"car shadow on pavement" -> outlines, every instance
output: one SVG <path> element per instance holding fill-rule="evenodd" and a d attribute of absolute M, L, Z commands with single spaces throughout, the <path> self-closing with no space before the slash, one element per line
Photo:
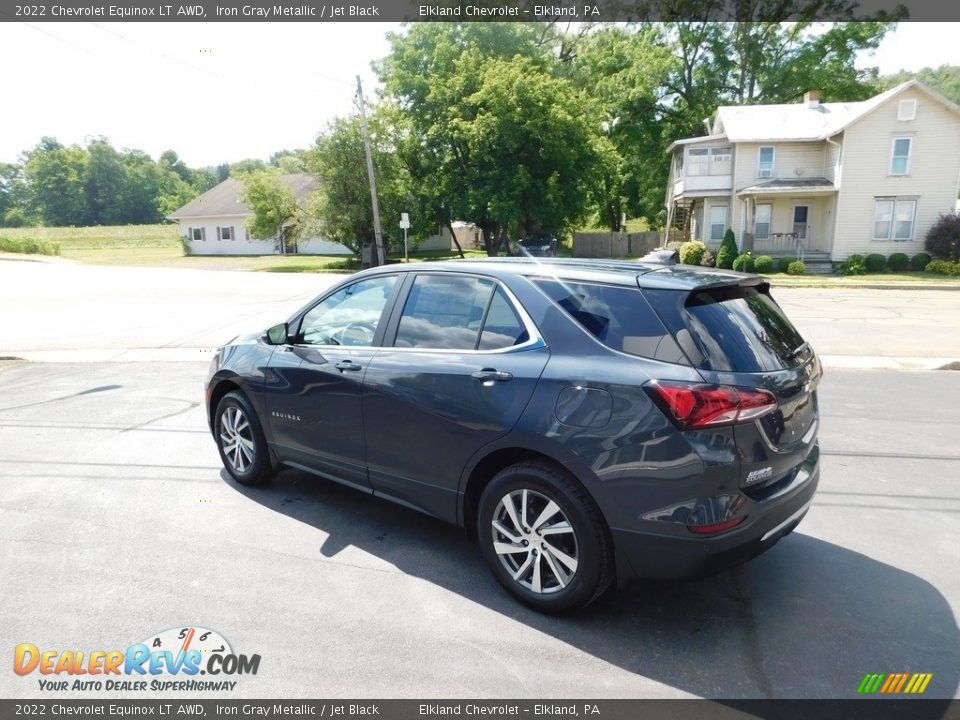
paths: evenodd
<path fill-rule="evenodd" d="M 239 486 L 221 471 L 222 480 L 254 502 L 327 533 L 318 559 L 333 557 L 351 545 L 411 575 L 466 598 L 630 672 L 698 696 L 712 698 L 853 698 L 866 673 L 934 673 L 924 698 L 953 698 L 960 683 L 960 631 L 949 603 L 933 585 L 915 575 L 843 547 L 795 532 L 768 552 L 744 566 L 703 580 L 684 582 L 641 582 L 609 593 L 581 612 L 558 617 L 539 614 L 517 603 L 499 587 L 485 565 L 475 544 L 468 541 L 461 529 L 397 505 L 294 470 L 285 470 L 261 488 Z"/>

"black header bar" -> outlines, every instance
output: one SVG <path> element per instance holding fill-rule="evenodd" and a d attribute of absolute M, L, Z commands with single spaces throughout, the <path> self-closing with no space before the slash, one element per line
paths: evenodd
<path fill-rule="evenodd" d="M 867 20 L 960 21 L 960 3 L 948 0 L 785 0 L 778 2 L 746 2 L 738 0 L 185 0 L 24 0 L 0 0 L 0 21 L 45 22 L 341 22 L 626 22 L 676 20 L 745 21 L 769 21 L 782 22 L 804 20 L 828 21 Z"/>

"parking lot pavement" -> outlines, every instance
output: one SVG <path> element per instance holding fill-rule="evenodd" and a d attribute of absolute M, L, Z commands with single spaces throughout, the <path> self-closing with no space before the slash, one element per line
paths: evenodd
<path fill-rule="evenodd" d="M 932 672 L 926 696 L 957 697 L 960 678 L 960 577 L 955 570 L 960 548 L 960 406 L 960 373 L 827 372 L 821 387 L 823 468 L 820 493 L 800 529 L 744 568 L 692 583 L 643 583 L 608 595 L 580 614 L 555 619 L 528 611 L 502 593 L 461 531 L 414 512 L 290 470 L 259 490 L 239 487 L 222 473 L 200 404 L 205 367 L 200 363 L 7 364 L 0 375 L 0 648 L 25 642 L 58 649 L 120 649 L 162 629 L 197 624 L 220 631 L 238 652 L 262 656 L 258 674 L 238 677 L 235 690 L 209 697 L 721 697 L 852 697 L 865 672 Z M 39 697 L 37 675 L 21 677 L 0 672 L 0 697 Z"/>

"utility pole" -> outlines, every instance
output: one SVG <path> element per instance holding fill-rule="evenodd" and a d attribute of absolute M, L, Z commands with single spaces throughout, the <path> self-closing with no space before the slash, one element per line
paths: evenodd
<path fill-rule="evenodd" d="M 378 261 L 378 265 L 386 265 L 386 259 L 382 237 L 378 202 L 371 149 L 363 94 L 360 76 L 357 74 L 357 94 L 356 101 L 360 111 L 362 131 L 365 149 L 367 170 L 370 188 L 374 223 L 374 230 Z"/>

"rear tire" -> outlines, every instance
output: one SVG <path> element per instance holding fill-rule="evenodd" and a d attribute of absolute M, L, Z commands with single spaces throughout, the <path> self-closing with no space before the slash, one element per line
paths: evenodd
<path fill-rule="evenodd" d="M 214 433 L 218 450 L 225 469 L 240 484 L 251 486 L 259 485 L 269 480 L 273 473 L 272 466 L 268 454 L 265 437 L 253 406 L 242 392 L 234 391 L 225 395 L 218 404 L 214 417 Z"/>
<path fill-rule="evenodd" d="M 479 503 L 477 533 L 482 553 L 498 582 L 521 602 L 541 612 L 556 613 L 583 607 L 599 597 L 609 586 L 613 578 L 612 547 L 607 527 L 595 502 L 577 482 L 560 470 L 540 461 L 514 464 L 498 473 L 484 489 Z"/>

